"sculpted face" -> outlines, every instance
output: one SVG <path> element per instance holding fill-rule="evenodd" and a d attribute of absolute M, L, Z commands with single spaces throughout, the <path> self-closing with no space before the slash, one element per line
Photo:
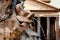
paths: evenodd
<path fill-rule="evenodd" d="M 6 15 L 6 13 L 8 10 L 9 12 L 8 7 L 11 3 L 11 0 L 0 0 L 0 19 L 4 18 Z"/>

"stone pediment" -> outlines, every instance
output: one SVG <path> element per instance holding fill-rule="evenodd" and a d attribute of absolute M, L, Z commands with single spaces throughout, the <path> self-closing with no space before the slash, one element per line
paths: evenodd
<path fill-rule="evenodd" d="M 43 2 L 35 1 L 25 1 L 24 6 L 25 6 L 24 10 L 35 10 L 46 11 L 59 11 L 59 9 L 50 5 L 47 4 Z"/>

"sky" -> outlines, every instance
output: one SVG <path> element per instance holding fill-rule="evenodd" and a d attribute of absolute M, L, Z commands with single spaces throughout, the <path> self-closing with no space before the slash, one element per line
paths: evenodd
<path fill-rule="evenodd" d="M 60 8 L 60 0 L 51 0 L 51 3 L 50 4 L 58 8 Z"/>

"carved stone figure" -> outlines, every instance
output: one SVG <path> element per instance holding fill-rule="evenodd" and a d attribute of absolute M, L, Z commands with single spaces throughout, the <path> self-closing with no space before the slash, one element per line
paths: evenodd
<path fill-rule="evenodd" d="M 23 40 L 23 36 L 25 38 L 26 36 L 26 39 L 24 40 L 31 40 L 32 39 L 31 35 L 33 34 L 29 34 L 29 31 L 36 34 L 36 35 L 38 34 L 32 31 L 33 29 L 32 25 L 31 27 L 27 26 L 32 22 L 31 18 L 33 15 L 30 11 L 26 11 L 21 9 L 21 5 L 19 4 L 16 5 L 15 7 L 16 7 L 14 12 L 12 4 L 13 1 L 11 0 L 0 0 L 0 40 Z M 19 23 L 19 21 L 21 22 L 23 23 Z M 15 2 L 14 6 L 16 4 Z M 16 12 L 15 13 L 15 11 L 16 11 Z M 17 15 L 16 16 L 16 14 L 17 14 Z M 28 30 L 28 31 L 27 32 L 27 30 Z"/>

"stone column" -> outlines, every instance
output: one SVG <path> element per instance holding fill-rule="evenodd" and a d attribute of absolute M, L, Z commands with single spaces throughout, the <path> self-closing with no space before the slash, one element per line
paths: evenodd
<path fill-rule="evenodd" d="M 47 17 L 47 40 L 50 40 L 50 19 L 51 18 Z"/>
<path fill-rule="evenodd" d="M 59 40 L 59 34 L 58 36 L 59 30 L 59 18 L 57 16 L 55 22 L 55 26 L 56 36 L 56 40 Z"/>

